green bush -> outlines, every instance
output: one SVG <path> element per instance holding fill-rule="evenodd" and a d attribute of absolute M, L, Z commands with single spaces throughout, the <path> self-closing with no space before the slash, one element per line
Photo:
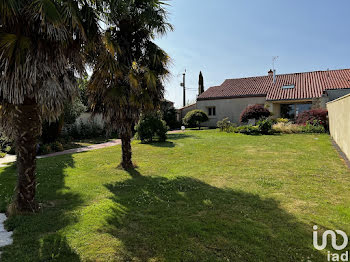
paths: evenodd
<path fill-rule="evenodd" d="M 43 155 L 52 153 L 53 151 L 50 145 L 48 144 L 44 144 L 42 145 L 41 145 L 39 150 L 39 154 Z"/>
<path fill-rule="evenodd" d="M 189 127 L 199 127 L 200 130 L 200 124 L 209 120 L 208 116 L 204 111 L 200 110 L 193 110 L 189 112 L 188 112 L 184 118 L 183 121 L 184 125 L 188 126 Z"/>
<path fill-rule="evenodd" d="M 63 151 L 64 149 L 63 144 L 58 141 L 53 142 L 55 143 L 51 143 L 51 149 L 55 152 Z"/>
<path fill-rule="evenodd" d="M 103 136 L 107 135 L 106 134 L 105 130 L 99 126 L 96 122 L 90 122 L 86 123 L 82 121 L 81 120 L 79 124 L 74 123 L 66 127 L 65 137 L 66 136 L 71 137 L 74 139 L 88 139 Z"/>
<path fill-rule="evenodd" d="M 13 144 L 11 140 L 5 136 L 0 134 L 0 152 L 4 153 L 4 156 L 8 153 L 14 154 L 14 148 Z"/>
<path fill-rule="evenodd" d="M 302 126 L 301 131 L 304 133 L 325 133 L 326 131 L 326 129 L 323 124 L 319 123 L 321 122 L 317 120 L 315 120 L 311 122 L 307 122 L 306 125 Z"/>
<path fill-rule="evenodd" d="M 265 135 L 274 134 L 272 126 L 275 124 L 275 121 L 271 119 L 266 119 L 259 121 L 257 124 L 259 131 L 261 134 Z"/>
<path fill-rule="evenodd" d="M 67 103 L 65 104 L 63 113 L 59 118 L 57 121 L 51 122 L 45 121 L 42 126 L 42 134 L 41 138 L 42 142 L 46 144 L 51 143 L 57 140 L 61 134 L 62 129 L 66 125 L 70 125 L 74 124 L 76 120 L 81 114 L 82 113 L 86 111 L 86 108 L 79 98 L 77 98 L 71 103 Z"/>
<path fill-rule="evenodd" d="M 236 128 L 235 129 L 235 133 L 240 133 L 250 135 L 256 135 L 260 134 L 260 132 L 258 126 L 246 125 L 242 125 L 244 126 L 240 126 Z"/>
<path fill-rule="evenodd" d="M 167 139 L 167 135 L 166 134 L 168 130 L 168 128 L 165 121 L 160 119 L 162 118 L 157 114 L 145 114 L 147 115 L 142 115 L 138 123 L 135 128 L 136 132 L 136 138 L 140 140 L 141 140 L 142 143 L 147 143 L 152 142 L 154 138 L 158 138 L 158 140 L 162 142 L 166 140 Z"/>
<path fill-rule="evenodd" d="M 164 109 L 163 115 L 163 119 L 166 123 L 166 124 L 171 130 L 179 128 L 181 125 L 181 124 L 177 119 L 177 113 L 175 108 L 172 107 L 165 110 Z"/>
<path fill-rule="evenodd" d="M 225 131 L 229 129 L 231 125 L 231 122 L 227 119 L 229 118 L 225 118 L 222 120 L 217 122 L 217 126 L 220 130 L 221 131 Z"/>

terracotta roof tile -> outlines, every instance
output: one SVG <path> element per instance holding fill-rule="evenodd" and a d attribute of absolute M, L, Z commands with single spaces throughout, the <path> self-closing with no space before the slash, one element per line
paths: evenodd
<path fill-rule="evenodd" d="M 228 79 L 224 81 L 222 85 L 211 87 L 199 96 L 197 100 L 214 99 L 253 96 L 266 96 L 266 100 L 284 100 L 307 99 L 321 97 L 324 91 L 330 89 L 339 89 L 350 88 L 350 69 L 338 70 L 320 71 L 277 75 L 275 84 L 272 76 L 264 76 L 244 78 L 234 79 Z M 284 89 L 281 87 L 285 85 L 294 85 L 296 88 Z"/>

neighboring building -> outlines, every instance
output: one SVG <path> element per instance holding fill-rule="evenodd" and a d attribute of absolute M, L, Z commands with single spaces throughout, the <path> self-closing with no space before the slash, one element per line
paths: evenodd
<path fill-rule="evenodd" d="M 326 108 L 326 103 L 349 93 L 350 93 L 350 69 L 344 69 L 342 70 L 334 70 L 287 74 L 275 75 L 271 69 L 266 76 L 232 79 L 225 80 L 222 85 L 211 87 L 199 96 L 198 95 L 196 108 L 204 111 L 210 116 L 206 126 L 216 126 L 217 121 L 221 120 L 227 116 L 231 122 L 238 123 L 241 112 L 249 105 L 260 104 L 265 105 L 273 113 L 274 117 L 282 117 L 292 119 L 304 111 L 313 108 Z"/>
<path fill-rule="evenodd" d="M 177 115 L 178 121 L 182 123 L 182 119 L 184 118 L 187 113 L 193 110 L 197 109 L 197 107 L 196 103 L 192 104 L 191 104 L 181 108 L 177 109 L 177 113 L 178 113 Z"/>

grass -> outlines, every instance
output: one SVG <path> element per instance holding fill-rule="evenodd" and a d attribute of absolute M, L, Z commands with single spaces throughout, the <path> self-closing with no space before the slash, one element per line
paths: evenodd
<path fill-rule="evenodd" d="M 39 160 L 37 197 L 43 208 L 38 214 L 12 217 L 7 222 L 6 227 L 14 231 L 14 244 L 3 248 L 2 261 L 309 261 L 326 261 L 326 250 L 318 251 L 312 247 L 312 226 L 316 225 L 323 230 L 330 229 L 340 229 L 350 234 L 350 172 L 332 146 L 329 136 L 324 134 L 316 135 L 297 134 L 269 136 L 251 136 L 221 133 L 216 130 L 204 130 L 169 135 L 169 142 L 146 145 L 133 141 L 133 157 L 139 168 L 128 172 L 117 169 L 121 153 L 120 146 L 94 151 Z M 4 211 L 12 196 L 16 178 L 14 166 L 0 169 L 0 210 Z"/>

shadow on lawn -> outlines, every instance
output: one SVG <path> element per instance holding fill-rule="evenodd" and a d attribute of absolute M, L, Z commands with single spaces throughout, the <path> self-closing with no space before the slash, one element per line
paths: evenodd
<path fill-rule="evenodd" d="M 178 140 L 187 138 L 191 138 L 195 137 L 193 135 L 189 135 L 184 133 L 169 133 L 171 134 L 167 134 L 167 139 L 170 140 Z M 174 142 L 170 141 L 167 141 L 163 142 L 152 142 L 147 144 L 153 146 L 157 147 L 172 148 L 176 146 L 176 145 Z"/>
<path fill-rule="evenodd" d="M 216 188 L 201 181 L 186 177 L 179 177 L 173 180 L 162 177 L 143 177 L 136 169 L 128 172 L 133 177 L 127 181 L 105 185 L 113 194 L 112 200 L 116 203 L 125 207 L 124 212 L 116 208 L 108 221 L 107 232 L 123 242 L 124 250 L 116 250 L 116 255 L 123 261 L 237 261 L 310 261 L 325 261 L 325 257 L 312 247 L 312 227 L 299 222 L 292 216 L 279 207 L 279 203 L 272 199 L 262 199 L 258 196 L 240 191 Z"/>
<path fill-rule="evenodd" d="M 167 138 L 170 140 L 176 140 L 188 138 L 198 138 L 196 137 L 195 136 L 184 133 L 170 133 L 172 134 L 167 134 Z"/>
<path fill-rule="evenodd" d="M 66 238 L 59 233 L 59 230 L 77 221 L 70 211 L 83 203 L 78 194 L 61 192 L 67 188 L 64 182 L 65 174 L 64 170 L 68 167 L 74 167 L 74 161 L 71 154 L 42 160 L 38 160 L 37 177 L 37 200 L 43 208 L 35 215 L 19 215 L 9 218 L 6 222 L 6 226 L 8 230 L 14 231 L 13 238 L 13 244 L 2 248 L 1 261 L 80 261 L 79 257 L 69 246 Z M 0 207 L 2 211 L 12 201 L 16 179 L 16 166 L 12 165 L 0 171 L 0 183 L 2 190 L 0 197 Z"/>

